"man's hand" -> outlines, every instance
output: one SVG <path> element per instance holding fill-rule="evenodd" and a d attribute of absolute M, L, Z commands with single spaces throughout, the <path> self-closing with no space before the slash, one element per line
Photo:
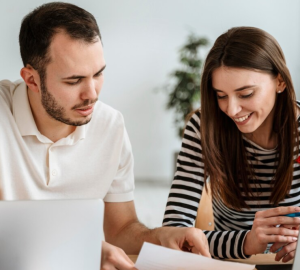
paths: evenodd
<path fill-rule="evenodd" d="M 102 244 L 101 268 L 101 270 L 117 270 L 115 269 L 122 270 L 138 270 L 134 267 L 135 265 L 134 264 L 125 253 L 123 250 L 108 243 L 103 241 Z"/>
<path fill-rule="evenodd" d="M 160 245 L 174 249 L 192 252 L 198 254 L 208 257 L 210 256 L 207 239 L 203 232 L 199 229 L 194 228 L 170 227 L 162 227 L 154 229 L 149 229 L 139 222 L 137 218 L 133 201 L 128 202 L 115 203 L 105 202 L 105 212 L 104 227 L 105 237 L 108 242 L 120 247 L 125 250 L 126 253 L 134 255 L 138 254 L 144 241 L 159 245 Z"/>
<path fill-rule="evenodd" d="M 203 232 L 199 229 L 195 228 L 161 227 L 163 228 L 158 228 L 154 230 L 157 238 L 162 246 L 178 250 L 186 251 L 205 256 L 210 258 L 211 256 L 209 252 L 209 248 L 207 239 Z"/>

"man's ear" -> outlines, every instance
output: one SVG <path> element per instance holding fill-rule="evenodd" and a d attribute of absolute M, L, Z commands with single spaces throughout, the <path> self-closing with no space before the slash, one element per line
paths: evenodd
<path fill-rule="evenodd" d="M 282 74 L 278 74 L 277 78 L 276 79 L 277 81 L 277 85 L 276 92 L 279 93 L 283 92 L 286 88 L 286 84 L 283 79 L 281 75 Z"/>
<path fill-rule="evenodd" d="M 31 91 L 38 93 L 40 90 L 40 77 L 37 71 L 31 65 L 27 64 L 26 67 L 23 67 L 20 72 L 20 74 L 26 84 Z"/>

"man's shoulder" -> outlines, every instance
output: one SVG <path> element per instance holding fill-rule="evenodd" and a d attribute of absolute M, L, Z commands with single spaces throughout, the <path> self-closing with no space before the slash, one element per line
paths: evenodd
<path fill-rule="evenodd" d="M 6 103 L 9 106 L 11 106 L 12 101 L 12 97 L 15 89 L 24 81 L 22 80 L 18 80 L 14 82 L 13 82 L 9 80 L 1 80 L 0 83 L 0 99 L 1 101 Z"/>

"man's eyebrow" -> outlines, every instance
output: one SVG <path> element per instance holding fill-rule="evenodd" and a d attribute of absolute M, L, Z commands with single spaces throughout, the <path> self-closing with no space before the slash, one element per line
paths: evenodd
<path fill-rule="evenodd" d="M 237 92 L 240 91 L 250 88 L 254 88 L 257 86 L 255 85 L 248 85 L 241 87 L 234 90 L 235 91 Z M 212 88 L 213 90 L 217 92 L 224 92 L 221 90 L 219 90 L 213 87 Z"/>
<path fill-rule="evenodd" d="M 68 77 L 62 78 L 63 80 L 78 79 L 86 78 L 86 76 L 78 75 L 73 75 Z M 99 71 L 94 74 L 94 76 L 97 75 L 103 71 L 106 67 L 106 65 L 102 67 Z"/>

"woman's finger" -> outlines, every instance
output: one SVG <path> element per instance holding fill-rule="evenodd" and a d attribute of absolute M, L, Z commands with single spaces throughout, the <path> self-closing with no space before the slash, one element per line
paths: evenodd
<path fill-rule="evenodd" d="M 257 226 L 273 226 L 274 228 L 274 225 L 285 225 L 287 228 L 288 227 L 296 227 L 300 225 L 300 218 L 298 217 L 293 217 L 279 216 L 275 216 L 277 217 L 272 217 L 260 219 L 255 221 Z M 286 226 L 286 225 L 290 225 L 288 226 Z"/>
<path fill-rule="evenodd" d="M 288 244 L 290 243 L 274 243 L 270 248 L 270 252 L 275 253 L 279 252 L 279 249 Z"/>
<path fill-rule="evenodd" d="M 284 245 L 280 251 L 276 253 L 275 260 L 278 261 L 279 261 L 288 254 L 295 250 L 296 248 L 297 243 L 295 241 L 294 243 L 290 243 L 286 245 Z"/>
<path fill-rule="evenodd" d="M 297 230 L 289 229 L 282 227 L 266 227 L 261 229 L 261 232 L 267 235 L 277 235 L 290 236 L 298 238 L 299 234 L 299 231 Z"/>
<path fill-rule="evenodd" d="M 284 263 L 289 261 L 293 259 L 294 259 L 295 255 L 295 251 L 293 251 L 289 253 L 282 259 L 282 263 L 283 261 Z"/>
<path fill-rule="evenodd" d="M 263 241 L 264 239 L 264 243 L 276 243 L 274 242 L 283 243 L 292 243 L 297 241 L 298 239 L 297 237 L 281 235 L 265 235 Z"/>
<path fill-rule="evenodd" d="M 288 207 L 279 207 L 266 210 L 262 211 L 258 211 L 256 214 L 257 217 L 265 218 L 272 217 L 282 216 L 293 213 L 300 212 L 300 207 L 290 206 Z"/>

